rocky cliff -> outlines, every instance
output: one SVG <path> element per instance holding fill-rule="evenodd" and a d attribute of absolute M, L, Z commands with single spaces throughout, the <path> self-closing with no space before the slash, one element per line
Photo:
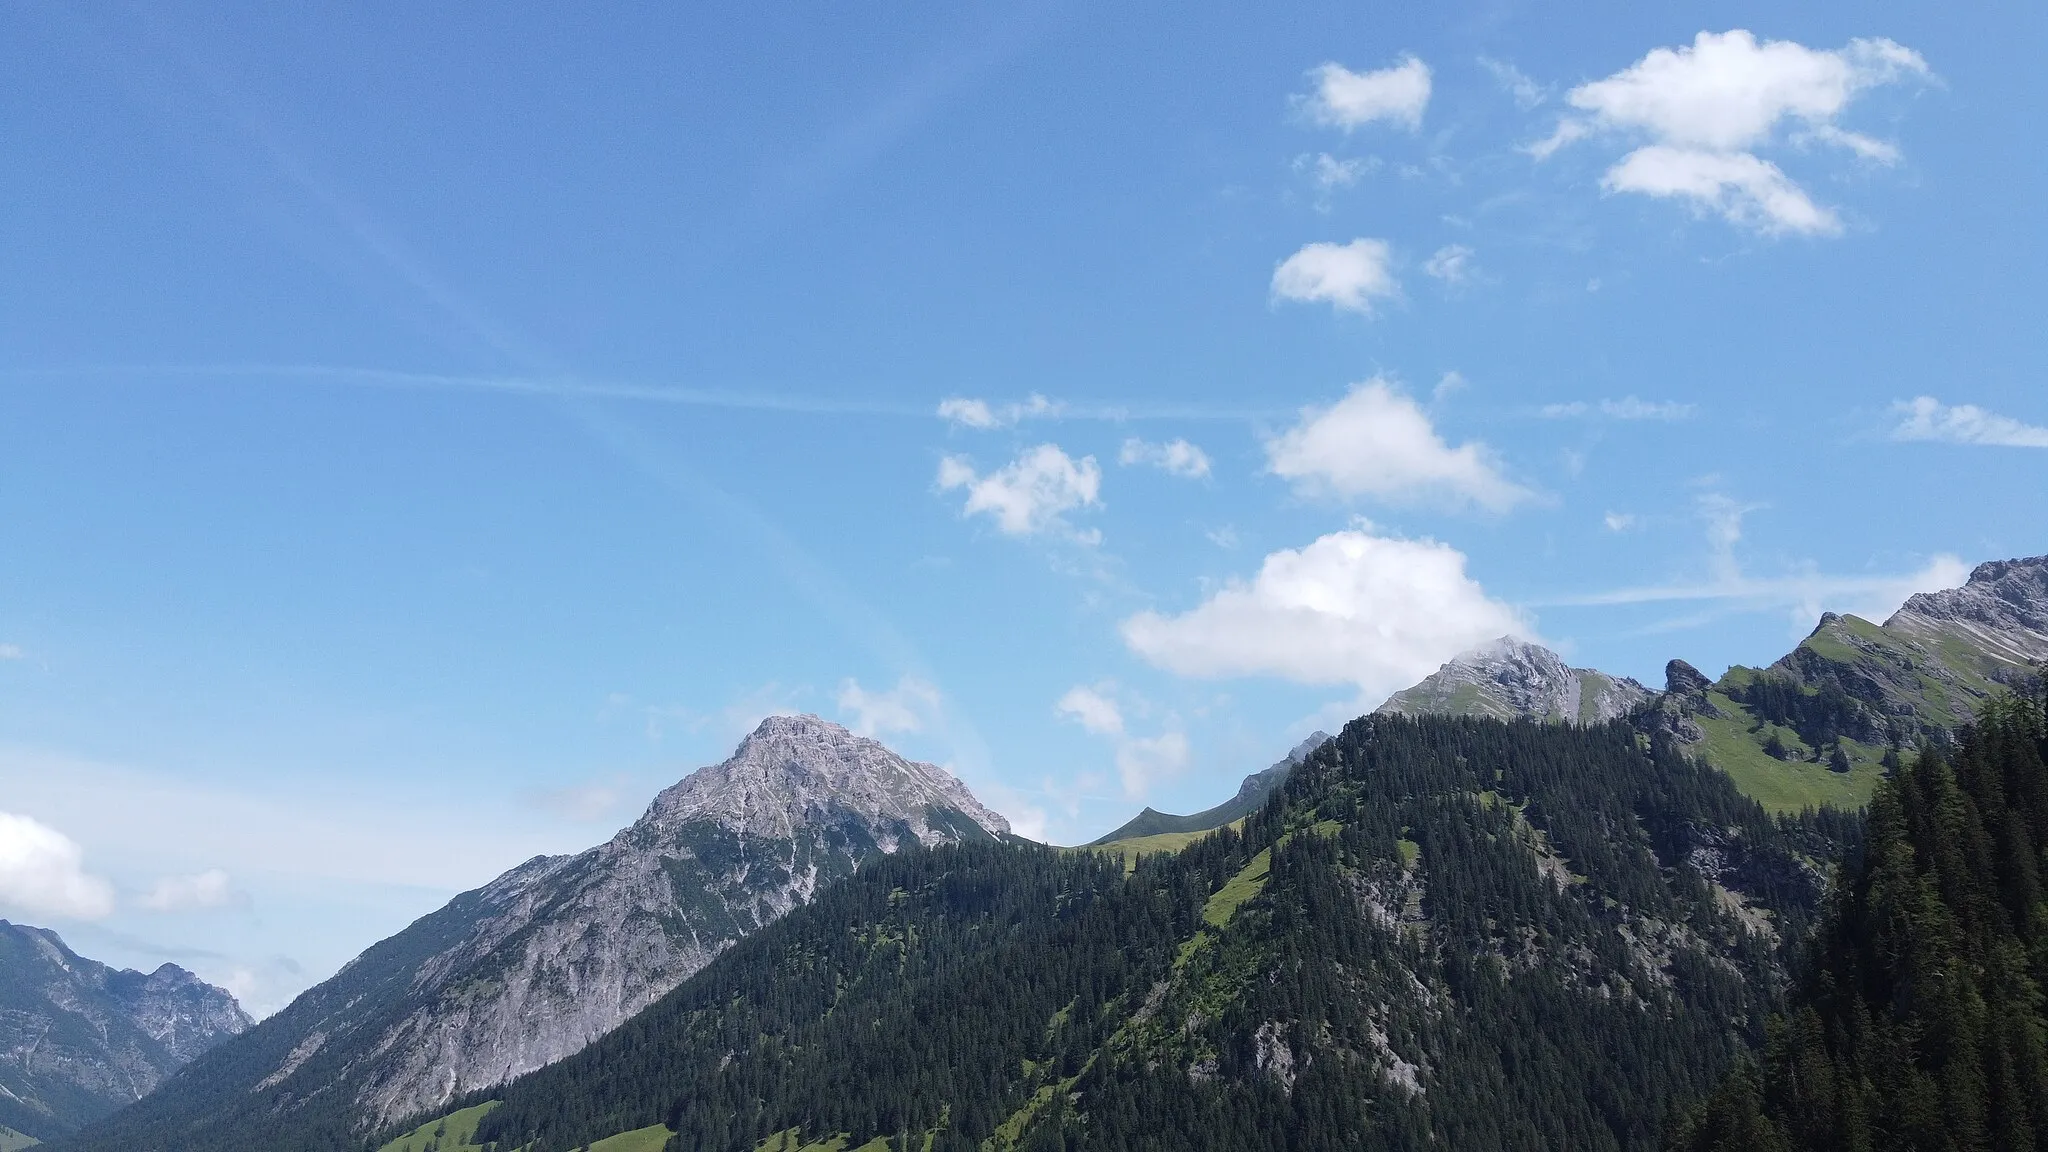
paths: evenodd
<path fill-rule="evenodd" d="M 251 1022 L 230 994 L 169 963 L 150 973 L 116 969 L 74 953 L 55 931 L 0 921 L 0 1124 L 31 1136 L 49 1140 L 142 1097 L 177 1069 L 210 1047 L 249 1028 Z"/>
<path fill-rule="evenodd" d="M 1593 725 L 1621 717 L 1649 699 L 1652 694 L 1638 682 L 1593 670 L 1568 667 L 1557 654 L 1540 645 L 1505 636 L 1457 656 L 1421 682 L 1390 697 L 1377 711 L 1389 713 L 1461 715 L 1506 719 L 1527 718 Z"/>
<path fill-rule="evenodd" d="M 228 1124 L 247 1114 L 299 1111 L 338 1131 L 357 1132 L 438 1107 L 459 1095 L 497 1084 L 575 1053 L 684 981 L 732 943 L 794 908 L 869 857 L 901 848 L 999 837 L 1009 826 L 941 768 L 905 760 L 880 744 L 813 716 L 768 718 L 721 764 L 699 770 L 659 795 L 641 818 L 605 843 L 572 857 L 537 857 L 378 945 L 137 1110 L 145 1129 L 167 1134 Z"/>

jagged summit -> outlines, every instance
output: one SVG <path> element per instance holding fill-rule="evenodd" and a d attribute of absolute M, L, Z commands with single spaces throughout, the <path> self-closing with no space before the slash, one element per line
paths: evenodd
<path fill-rule="evenodd" d="M 118 970 L 74 952 L 55 930 L 0 921 L 0 1125 L 47 1141 L 141 1097 L 208 1048 L 251 1027 L 251 1022 L 230 993 L 169 962 L 152 971 Z"/>
<path fill-rule="evenodd" d="M 907 760 L 873 739 L 856 735 L 840 725 L 812 715 L 779 715 L 765 718 L 725 762 L 698 770 L 658 795 L 642 821 L 668 829 L 696 819 L 710 819 L 739 836 L 789 838 L 800 825 L 848 814 L 879 827 L 894 821 L 905 822 L 920 842 L 931 842 L 937 834 L 931 822 L 933 811 L 963 813 L 989 835 L 1010 831 L 1007 819 L 983 806 L 962 782 L 935 765 Z M 883 846 L 891 851 L 896 846 L 893 834 Z"/>
<path fill-rule="evenodd" d="M 604 843 L 576 855 L 535 857 L 378 944 L 279 1013 L 202 1060 L 202 1069 L 137 1105 L 138 1122 L 181 1134 L 289 1112 L 346 1140 L 550 1064 L 586 1046 L 671 990 L 744 936 L 777 919 L 881 852 L 1002 836 L 1010 826 L 942 768 L 905 759 L 880 744 L 816 716 L 775 716 L 763 721 L 725 761 L 697 770 L 656 797 L 643 816 Z"/>
<path fill-rule="evenodd" d="M 1913 595 L 1883 625 L 1888 630 L 1919 639 L 1945 634 L 1965 636 L 1986 654 L 2017 663 L 2048 660 L 2048 555 L 1980 563 L 1962 587 Z"/>
<path fill-rule="evenodd" d="M 1414 714 L 1423 713 L 1485 716 L 1505 719 L 1526 718 L 1592 724 L 1622 717 L 1651 696 L 1650 691 L 1634 680 L 1567 666 L 1556 653 L 1536 643 L 1505 635 L 1457 655 L 1417 685 L 1392 695 L 1377 711 Z"/>

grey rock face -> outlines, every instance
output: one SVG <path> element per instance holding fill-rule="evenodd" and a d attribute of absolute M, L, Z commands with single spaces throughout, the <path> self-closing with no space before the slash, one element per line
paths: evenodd
<path fill-rule="evenodd" d="M 1923 640 L 1947 634 L 1964 637 L 1986 654 L 2017 664 L 2048 660 L 2048 555 L 1979 564 L 1961 588 L 1914 595 L 1884 623 L 1885 629 Z"/>
<path fill-rule="evenodd" d="M 169 963 L 150 973 L 115 969 L 75 954 L 54 931 L 0 921 L 0 1124 L 47 1140 L 142 1097 L 202 1051 L 249 1028 L 252 1022 L 230 994 Z"/>
<path fill-rule="evenodd" d="M 1621 717 L 1652 696 L 1639 682 L 1588 669 L 1570 668 L 1557 654 L 1544 647 L 1510 637 L 1503 637 L 1458 655 L 1420 683 L 1389 698 L 1375 711 L 1391 713 L 1473 715 L 1504 719 L 1527 718 L 1593 725 Z"/>
<path fill-rule="evenodd" d="M 1009 825 L 944 770 L 899 757 L 877 742 L 813 716 L 770 717 L 722 764 L 701 769 L 658 795 L 641 818 L 605 843 L 575 856 L 536 858 L 385 941 L 278 1015 L 279 1034 L 261 1037 L 263 1078 L 243 1091 L 269 1094 L 283 1106 L 344 1092 L 365 1124 L 379 1125 L 438 1108 L 462 1093 L 495 1085 L 574 1053 L 668 992 L 741 937 L 785 914 L 874 853 L 1004 834 Z"/>

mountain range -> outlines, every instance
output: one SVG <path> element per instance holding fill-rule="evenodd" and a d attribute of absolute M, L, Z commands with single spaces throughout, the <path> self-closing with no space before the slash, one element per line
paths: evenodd
<path fill-rule="evenodd" d="M 66 1147 L 144 1152 L 277 1147 L 360 1151 L 369 1135 L 401 1133 L 391 1152 L 497 1140 L 543 1152 L 634 1129 L 657 1146 L 675 1129 L 695 1148 L 923 1134 L 933 1147 L 1054 1140 L 1081 1146 L 1208 1147 L 1271 1108 L 1362 1093 L 1381 1111 L 1353 1119 L 1399 1147 L 1418 1139 L 1464 1146 L 1646 1146 L 1651 1101 L 1705 1084 L 1754 1035 L 1836 859 L 1860 835 L 1854 811 L 1917 741 L 1943 743 L 1999 688 L 2027 684 L 2048 654 L 2048 557 L 1982 564 L 1961 589 L 1916 596 L 1882 624 L 1831 615 L 1784 660 L 1710 680 L 1674 659 L 1662 694 L 1507 637 L 1459 656 L 1332 740 L 1318 732 L 1217 807 L 1186 817 L 1147 810 L 1097 843 L 1124 850 L 1122 867 L 1095 867 L 1102 854 L 1022 844 L 954 778 L 814 717 L 771 717 L 724 763 L 692 773 L 607 843 L 575 856 L 534 859 L 419 921 Z M 932 1047 L 875 1050 L 890 1012 L 913 1013 L 895 1024 L 1015 1057 L 968 1085 L 932 1069 Z M 1494 1114 L 1475 1129 L 1468 1081 L 1563 1115 L 1590 1143 L 1552 1142 Z M 1180 1140 L 1091 1145 L 1091 1130 L 1139 1133 L 1118 1117 L 1162 1108 L 1184 1112 Z M 1528 1051 L 1512 1021 L 1594 1020 L 1579 1048 Z M 853 1082 L 801 1054 L 825 1051 L 894 1071 Z M 1304 996 L 1349 997 L 1371 989 L 1364 1015 L 1304 1014 Z M 1052 1018 L 994 1043 L 989 1014 L 1043 1009 Z M 1076 932 L 1089 915 L 1119 944 L 1113 959 Z M 1573 1069 L 1528 1082 L 1525 1060 L 1568 1060 Z M 1636 1046 L 1642 1067 L 1616 1065 L 1613 1036 Z M 990 1005 L 973 980 L 1016 1002 Z"/>
<path fill-rule="evenodd" d="M 641 818 L 599 846 L 573 856 L 535 858 L 452 902 L 371 949 L 229 1047 L 211 1054 L 129 1116 L 165 1148 L 207 1147 L 215 1134 L 288 1116 L 313 1147 L 353 1148 L 354 1133 L 435 1108 L 569 1056 L 661 997 L 742 937 L 792 910 L 876 853 L 1007 835 L 1008 822 L 979 803 L 957 779 L 813 716 L 769 717 L 722 763 L 699 770 L 657 796 Z"/>
<path fill-rule="evenodd" d="M 55 931 L 0 920 L 0 1142 L 8 1131 L 33 1139 L 54 1139 L 148 1094 L 172 1073 L 209 1048 L 246 1030 L 252 1022 L 228 992 L 206 983 L 179 966 L 166 963 L 150 973 L 115 969 L 76 954 Z"/>

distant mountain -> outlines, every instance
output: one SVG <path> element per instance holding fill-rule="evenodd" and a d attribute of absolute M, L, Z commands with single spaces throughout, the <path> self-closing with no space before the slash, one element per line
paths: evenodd
<path fill-rule="evenodd" d="M 941 768 L 905 760 L 877 742 L 812 716 L 781 716 L 765 720 L 724 763 L 697 771 L 656 798 L 642 817 L 606 843 L 577 855 L 531 860 L 380 943 L 235 1042 L 220 1048 L 141 1105 L 79 1137 L 76 1148 L 179 1152 L 231 1147 L 252 1122 L 303 1132 L 295 1149 L 358 1148 L 361 1133 L 550 1064 L 586 1046 L 688 978 L 734 942 L 803 904 L 866 858 L 910 846 L 1004 837 L 1009 825 Z"/>
<path fill-rule="evenodd" d="M 1744 1049 L 1787 979 L 1786 958 L 1820 905 L 1833 818 L 1772 821 L 1725 778 L 1618 723 L 1591 726 L 1379 714 L 1356 721 L 1292 772 L 1266 806 L 1179 851 L 1126 864 L 1102 854 L 987 843 L 875 859 L 813 903 L 741 943 L 634 1020 L 577 1055 L 466 1104 L 460 1147 L 565 1152 L 629 1132 L 632 1146 L 747 1152 L 826 1148 L 1209 1150 L 1656 1148 L 1667 1107 L 1709 1089 Z M 274 1127 L 272 1145 L 305 1147 Z"/>
<path fill-rule="evenodd" d="M 50 1140 L 137 1100 L 204 1050 L 249 1028 L 252 1022 L 229 993 L 168 962 L 151 973 L 116 969 L 74 953 L 55 931 L 0 921 L 0 1125 L 32 1137 Z"/>
<path fill-rule="evenodd" d="M 1820 805 L 1862 806 L 1886 771 L 1886 761 L 1924 738 L 1944 744 L 1999 690 L 2035 683 L 2048 656 L 2048 556 L 1980 564 L 1961 588 L 1915 595 L 1881 625 L 1829 612 L 1793 651 L 1767 668 L 1733 667 L 1713 683 L 1682 660 L 1667 666 L 1667 691 L 1650 720 L 1689 750 L 1730 773 L 1747 792 L 1777 811 Z"/>
<path fill-rule="evenodd" d="M 1091 846 L 1154 835 L 1207 831 L 1235 821 L 1255 810 L 1283 783 L 1288 774 L 1319 746 L 1332 739 L 1327 733 L 1317 731 L 1299 743 L 1283 759 L 1266 769 L 1246 777 L 1234 797 L 1207 810 L 1187 816 L 1166 814 L 1147 806 L 1140 814 L 1113 831 L 1091 842 Z"/>
<path fill-rule="evenodd" d="M 1502 719 L 1526 718 L 1594 725 L 1624 716 L 1653 695 L 1637 681 L 1593 670 L 1568 667 L 1557 654 L 1540 645 L 1505 636 L 1458 655 L 1421 682 L 1390 697 L 1377 711 L 1387 713 L 1480 716 Z"/>

